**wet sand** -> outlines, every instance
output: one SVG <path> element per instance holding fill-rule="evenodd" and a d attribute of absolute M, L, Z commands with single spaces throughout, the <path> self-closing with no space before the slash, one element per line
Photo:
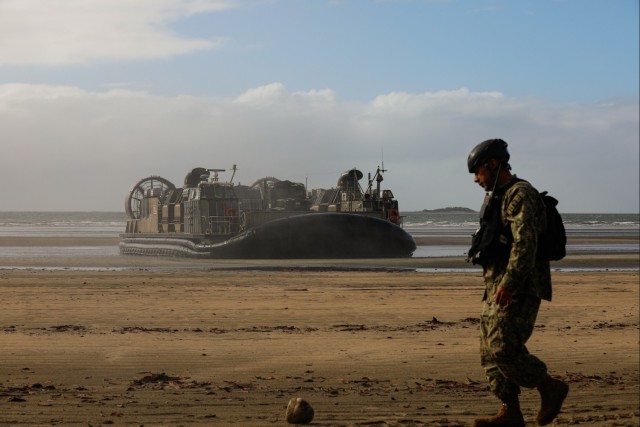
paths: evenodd
<path fill-rule="evenodd" d="M 0 425 L 139 425 L 152 426 L 207 425 L 282 426 L 288 399 L 302 396 L 312 404 L 316 413 L 312 426 L 467 426 L 476 416 L 493 414 L 499 405 L 487 389 L 478 354 L 478 315 L 481 308 L 482 281 L 479 272 L 458 258 L 379 260 L 240 260 L 214 261 L 115 256 L 99 258 L 0 259 L 0 297 L 4 305 L 0 317 Z M 639 279 L 637 254 L 591 254 L 568 257 L 554 267 L 554 302 L 544 302 L 529 349 L 547 362 L 551 373 L 570 383 L 571 392 L 555 425 L 638 426 L 640 421 L 639 396 Z M 536 390 L 523 390 L 522 402 L 527 424 L 533 426 L 539 403 Z M 89 241 L 73 240 L 65 244 L 82 245 Z M 2 238 L 0 245 L 17 246 Z M 572 271 L 584 267 L 599 271 Z"/>

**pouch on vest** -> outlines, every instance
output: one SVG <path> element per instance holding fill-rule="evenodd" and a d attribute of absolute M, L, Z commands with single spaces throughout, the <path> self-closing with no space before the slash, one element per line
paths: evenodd
<path fill-rule="evenodd" d="M 512 239 L 510 230 L 506 229 L 502 222 L 500 214 L 502 195 L 486 195 L 484 202 L 480 211 L 480 228 L 473 234 L 471 247 L 468 252 L 467 261 L 471 262 L 475 265 L 481 265 L 484 269 L 490 264 L 508 260 Z"/>

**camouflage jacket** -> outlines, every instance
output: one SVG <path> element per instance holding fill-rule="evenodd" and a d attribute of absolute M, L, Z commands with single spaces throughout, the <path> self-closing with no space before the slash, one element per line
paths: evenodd
<path fill-rule="evenodd" d="M 505 234 L 509 234 L 510 245 L 508 259 L 500 259 L 490 260 L 484 268 L 484 276 L 486 287 L 485 295 L 493 295 L 497 287 L 501 286 L 515 294 L 524 293 L 535 295 L 542 299 L 551 300 L 552 293 L 549 261 L 537 257 L 537 246 L 539 233 L 546 227 L 545 209 L 540 194 L 526 181 L 517 179 L 514 175 L 516 183 L 509 186 L 502 198 L 501 207 L 501 218 Z"/>

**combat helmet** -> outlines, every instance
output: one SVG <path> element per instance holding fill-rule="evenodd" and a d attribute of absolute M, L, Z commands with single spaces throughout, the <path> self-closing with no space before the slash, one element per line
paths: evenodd
<path fill-rule="evenodd" d="M 507 143 L 501 139 L 490 139 L 482 142 L 473 148 L 469 154 L 467 164 L 468 162 L 468 167 L 469 173 L 473 173 L 477 167 L 492 158 L 498 159 L 503 164 L 507 164 L 510 158 L 510 155 L 507 149 Z"/>

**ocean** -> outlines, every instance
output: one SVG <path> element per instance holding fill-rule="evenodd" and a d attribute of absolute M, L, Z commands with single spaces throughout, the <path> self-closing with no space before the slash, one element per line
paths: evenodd
<path fill-rule="evenodd" d="M 126 216 L 123 212 L 0 212 L 0 236 L 27 237 L 47 236 L 58 237 L 117 237 L 125 230 Z M 638 237 L 635 242 L 580 245 L 568 245 L 568 253 L 608 252 L 615 253 L 640 253 L 640 214 L 607 214 L 563 213 L 563 218 L 568 235 L 595 236 L 627 236 Z M 476 230 L 478 222 L 478 213 L 403 212 L 403 225 L 406 231 L 415 237 L 438 236 L 470 236 Z M 117 256 L 118 246 L 88 247 L 77 248 L 71 247 L 17 247 L 5 246 L 0 248 L 0 257 L 42 257 L 96 255 Z M 413 255 L 417 257 L 463 256 L 468 248 L 467 245 L 424 245 L 419 247 Z"/>
<path fill-rule="evenodd" d="M 431 234 L 440 232 L 445 235 L 473 233 L 478 226 L 478 213 L 451 213 L 429 212 L 403 212 L 405 229 L 413 235 Z M 596 235 L 619 234 L 638 234 L 640 227 L 640 214 L 601 214 L 561 213 L 567 233 Z"/>
<path fill-rule="evenodd" d="M 595 244 L 583 244 L 577 245 L 567 244 L 567 254 L 573 254 L 594 252 L 617 253 L 640 253 L 640 214 L 608 214 L 562 213 L 563 220 L 568 237 L 573 235 L 606 237 L 607 236 L 634 236 L 638 238 L 635 243 Z M 478 227 L 479 213 L 408 212 L 403 214 L 404 227 L 413 237 L 434 236 L 468 236 L 469 240 Z M 419 246 L 413 256 L 418 257 L 464 256 L 469 246 L 449 245 L 432 246 Z"/>

